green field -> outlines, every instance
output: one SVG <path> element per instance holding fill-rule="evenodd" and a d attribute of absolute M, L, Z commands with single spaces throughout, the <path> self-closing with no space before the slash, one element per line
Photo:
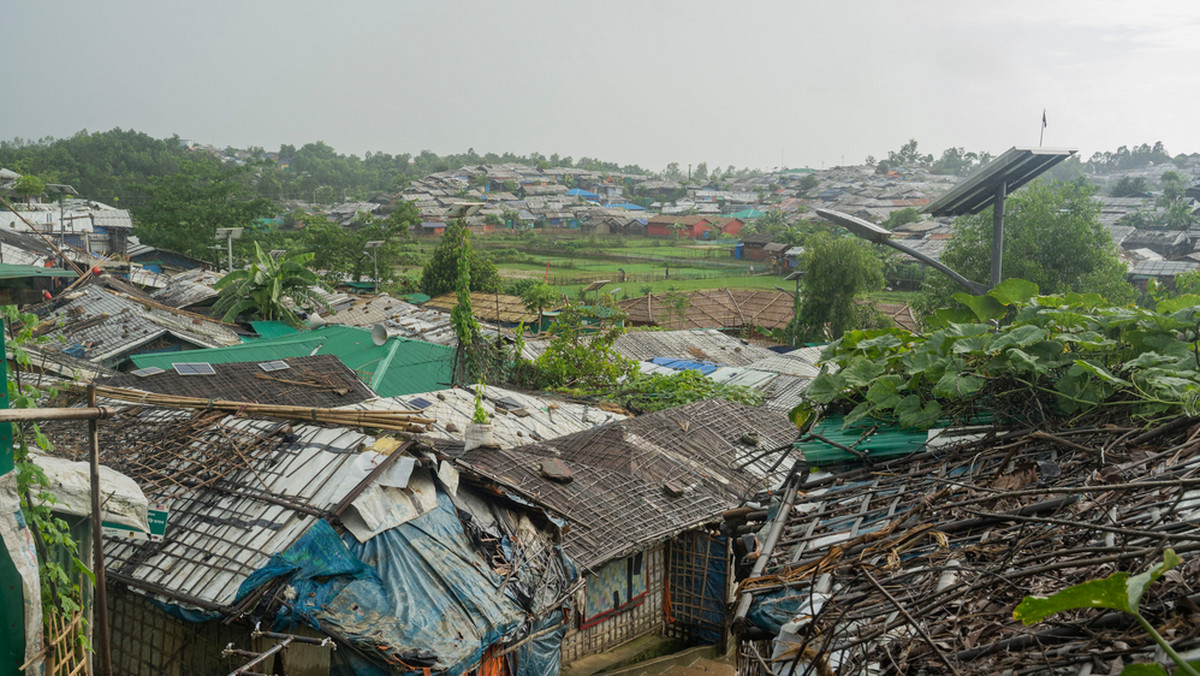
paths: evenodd
<path fill-rule="evenodd" d="M 492 256 L 503 279 L 546 279 L 549 261 L 548 282 L 572 298 L 591 281 L 608 279 L 605 290 L 619 289 L 618 299 L 643 295 L 648 291 L 655 293 L 716 288 L 745 288 L 771 290 L 780 287 L 792 292 L 794 284 L 771 272 L 771 267 L 762 261 L 741 261 L 733 258 L 734 241 L 696 243 L 689 240 L 676 241 L 647 238 L 586 239 L 577 232 L 534 237 L 504 234 L 481 236 L 473 239 L 474 246 Z M 908 300 L 909 293 L 881 292 L 872 296 L 896 302 Z M 420 267 L 398 268 L 398 272 L 420 275 Z M 419 245 L 429 252 L 437 243 L 436 238 Z M 626 276 L 625 282 L 619 281 L 622 268 Z"/>

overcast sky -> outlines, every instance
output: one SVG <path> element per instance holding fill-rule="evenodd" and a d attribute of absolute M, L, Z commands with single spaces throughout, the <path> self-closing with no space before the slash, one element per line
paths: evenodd
<path fill-rule="evenodd" d="M 505 151 L 593 157 L 658 170 L 670 162 L 763 168 L 832 165 L 885 156 L 913 137 L 928 154 L 953 146 L 998 153 L 1014 145 L 1035 145 L 1046 108 L 1045 145 L 1077 147 L 1083 154 L 1161 140 L 1172 153 L 1200 151 L 1195 135 L 1200 93 L 1191 75 L 1200 61 L 1200 6 L 1192 0 L 1173 2 L 1084 1 L 910 2 L 891 0 L 746 2 L 654 1 L 555 2 L 253 1 L 207 3 L 39 0 L 7 3 L 0 58 L 5 88 L 0 133 L 2 139 L 56 137 L 117 127 L 223 146 L 275 148 L 323 139 L 341 153 Z"/>

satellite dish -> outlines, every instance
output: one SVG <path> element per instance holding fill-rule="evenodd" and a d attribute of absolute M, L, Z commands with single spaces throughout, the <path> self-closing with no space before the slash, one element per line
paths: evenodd
<path fill-rule="evenodd" d="M 326 325 L 327 321 L 317 313 L 313 311 L 308 318 L 308 324 L 309 328 L 314 330 Z"/>

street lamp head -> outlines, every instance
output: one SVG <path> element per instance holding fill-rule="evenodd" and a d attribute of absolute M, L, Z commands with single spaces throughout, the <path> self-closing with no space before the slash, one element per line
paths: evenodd
<path fill-rule="evenodd" d="M 375 249 L 381 247 L 384 243 L 384 241 L 368 241 L 364 243 L 365 250 L 370 250 Z"/>
<path fill-rule="evenodd" d="M 856 236 L 871 242 L 881 244 L 893 235 L 889 230 L 865 220 L 841 212 L 819 208 L 815 210 L 818 215 L 827 220 L 846 229 Z"/>

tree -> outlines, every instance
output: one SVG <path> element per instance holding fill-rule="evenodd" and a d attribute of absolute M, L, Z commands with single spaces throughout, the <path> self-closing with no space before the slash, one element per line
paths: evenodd
<path fill-rule="evenodd" d="M 807 241 L 808 250 L 801 265 L 805 272 L 801 285 L 801 296 L 794 329 L 798 338 L 805 341 L 820 341 L 841 336 L 847 329 L 866 328 L 871 309 L 855 303 L 855 298 L 862 294 L 881 289 L 884 283 L 881 261 L 864 241 L 848 237 L 834 237 L 824 232 Z"/>
<path fill-rule="evenodd" d="M 1164 228 L 1171 230 L 1187 230 L 1200 221 L 1193 212 L 1191 206 L 1187 203 L 1180 200 L 1169 204 L 1167 211 L 1161 220 Z"/>
<path fill-rule="evenodd" d="M 324 300 L 312 290 L 321 283 L 315 273 L 305 266 L 313 258 L 312 254 L 301 254 L 278 260 L 268 254 L 256 242 L 254 259 L 248 268 L 229 272 L 213 286 L 221 292 L 212 310 L 225 321 L 233 321 L 243 314 L 259 320 L 279 320 L 296 327 L 302 326 L 300 319 L 283 301 L 289 299 L 299 306 L 325 306 Z"/>
<path fill-rule="evenodd" d="M 540 374 L 541 387 L 581 388 L 589 390 L 612 388 L 637 372 L 637 363 L 613 350 L 613 344 L 625 332 L 622 325 L 623 315 L 614 311 L 609 317 L 602 317 L 597 325 L 585 325 L 583 310 L 571 304 L 562 309 L 551 329 L 554 338 L 534 363 Z"/>
<path fill-rule="evenodd" d="M 1135 178 L 1128 176 L 1122 176 L 1110 189 L 1110 195 L 1113 197 L 1130 197 L 1143 195 L 1147 192 L 1148 188 L 1145 178 L 1139 177 Z"/>
<path fill-rule="evenodd" d="M 1163 173 L 1160 178 L 1160 182 L 1163 192 L 1161 202 L 1161 206 L 1166 206 L 1181 199 L 1185 195 L 1187 187 L 1187 183 L 1183 176 L 1174 171 L 1168 171 Z"/>
<path fill-rule="evenodd" d="M 819 185 L 819 178 L 814 174 L 810 173 L 801 178 L 798 184 L 799 193 L 805 194 Z"/>
<path fill-rule="evenodd" d="M 1099 205 L 1091 199 L 1093 188 L 1072 183 L 1037 181 L 1008 197 L 1005 207 L 1002 271 L 1004 279 L 1019 278 L 1033 282 L 1044 294 L 1097 293 L 1116 304 L 1132 301 L 1135 297 L 1134 288 L 1125 280 L 1126 268 L 1119 258 L 1109 232 L 1098 220 Z M 967 278 L 979 281 L 987 280 L 990 274 L 993 219 L 991 207 L 976 215 L 957 218 L 953 226 L 953 236 L 940 260 Z M 927 310 L 950 306 L 952 294 L 963 290 L 942 274 L 928 276 L 919 306 Z"/>
<path fill-rule="evenodd" d="M 699 162 L 693 174 L 693 179 L 699 182 L 703 182 L 708 180 L 708 167 L 706 162 Z"/>
<path fill-rule="evenodd" d="M 455 282 L 458 276 L 458 262 L 461 257 L 468 262 L 470 291 L 494 291 L 500 288 L 500 277 L 493 262 L 472 249 L 469 239 L 470 231 L 460 219 L 446 228 L 437 247 L 423 270 L 421 281 L 422 291 L 431 296 L 437 296 L 455 290 Z"/>
<path fill-rule="evenodd" d="M 544 311 L 553 307 L 561 302 L 561 294 L 553 287 L 543 282 L 538 282 L 527 287 L 520 295 L 526 307 L 532 312 L 538 312 L 538 331 L 542 327 Z"/>
<path fill-rule="evenodd" d="M 45 191 L 45 183 L 37 177 L 32 175 L 26 174 L 17 179 L 12 188 L 13 193 L 24 197 L 27 203 L 31 202 L 32 197 L 40 195 Z"/>
<path fill-rule="evenodd" d="M 888 217 L 882 224 L 885 228 L 892 229 L 910 223 L 916 222 L 920 220 L 920 216 L 918 210 L 914 207 L 907 207 L 891 212 Z"/>
<path fill-rule="evenodd" d="M 275 206 L 266 199 L 254 197 L 247 183 L 250 178 L 249 167 L 228 167 L 200 158 L 184 163 L 179 172 L 153 178 L 141 188 L 148 198 L 148 204 L 134 210 L 136 221 L 135 232 L 145 244 L 176 251 L 203 260 L 211 260 L 216 229 L 224 227 L 248 227 L 254 219 L 273 215 Z"/>

